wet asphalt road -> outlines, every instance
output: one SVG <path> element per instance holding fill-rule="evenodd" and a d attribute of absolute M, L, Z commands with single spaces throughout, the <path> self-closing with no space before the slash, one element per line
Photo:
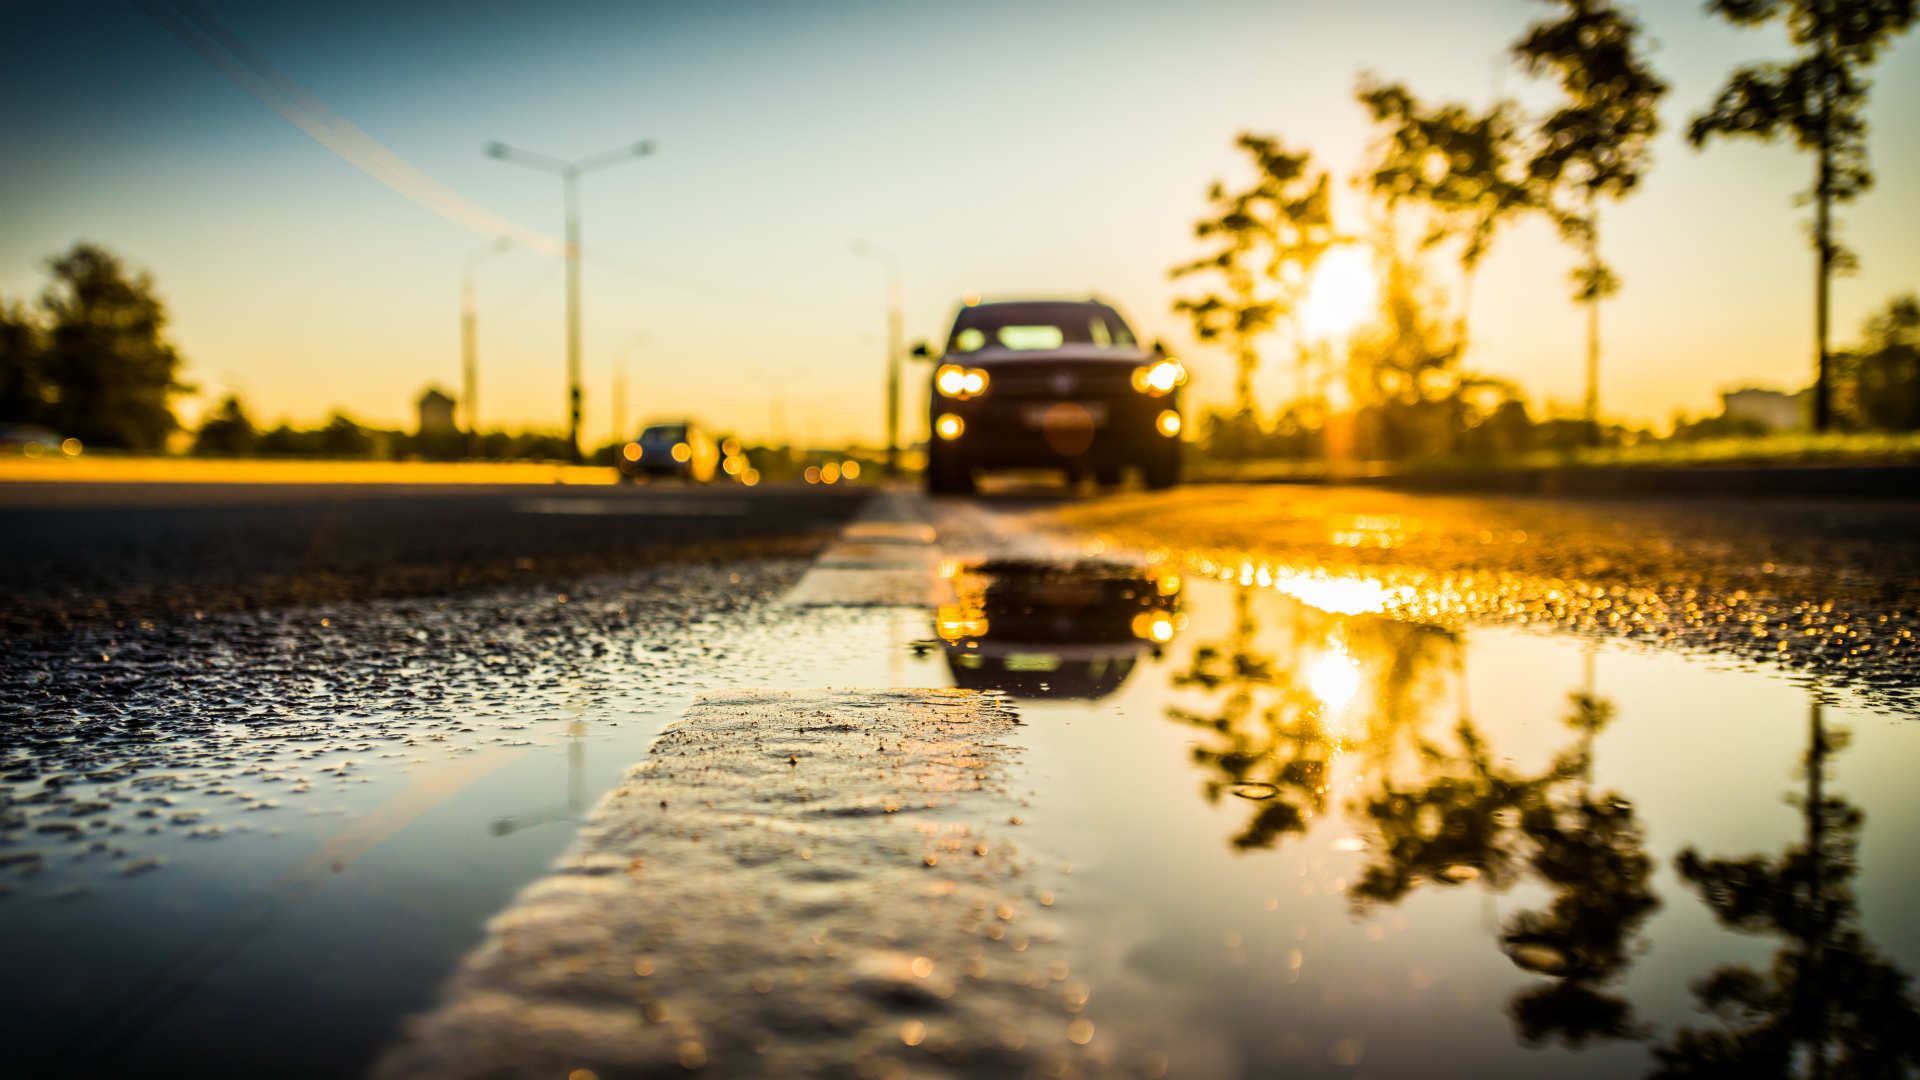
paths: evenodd
<path fill-rule="evenodd" d="M 987 504 L 1024 515 L 1023 522 L 1123 549 L 1161 550 L 1209 577 L 1277 579 L 1309 603 L 1357 603 L 1396 617 L 1456 625 L 1471 622 L 1533 626 L 1735 656 L 1863 686 L 1910 706 L 1920 685 L 1920 499 L 1595 496 L 1585 497 L 1419 495 L 1359 487 L 1198 485 L 1170 492 L 1058 503 L 1009 492 Z"/>
<path fill-rule="evenodd" d="M 389 597 L 421 596 L 672 562 L 714 563 L 736 558 L 806 556 L 865 499 L 865 491 L 849 488 L 626 486 L 263 484 L 0 484 L 0 592 L 8 596 L 0 627 L 19 630 Z"/>
<path fill-rule="evenodd" d="M 37 1060 L 77 1063 L 82 1074 L 135 1064 L 156 1072 L 203 1062 L 208 1038 L 224 1040 L 223 1061 L 286 1073 L 340 1074 L 364 1064 L 403 1014 L 420 1009 L 481 922 L 554 855 L 584 803 L 645 752 L 647 736 L 693 693 L 731 686 L 925 685 L 930 672 L 893 637 L 876 646 L 856 609 L 794 617 L 777 602 L 865 494 L 841 490 L 208 488 L 156 487 L 0 491 L 7 651 L 0 663 L 0 900 L 16 913 L 7 949 L 37 980 L 11 979 L 0 995 L 0 1034 Z M 1410 617 L 1425 639 L 1449 640 L 1446 622 L 1543 626 L 1755 657 L 1868 685 L 1882 702 L 1912 700 L 1919 512 L 1909 503 L 1448 499 L 1329 489 L 1199 487 L 1158 495 L 1064 498 L 1056 491 L 1003 492 L 980 501 L 1019 530 L 1053 528 L 1076 543 L 1153 549 L 1204 576 L 1268 585 L 1309 603 Z M 1156 752 L 1137 779 L 1187 785 L 1179 753 Z M 965 534 L 971 503 L 927 507 L 943 538 Z M 1094 833 L 1061 826 L 1051 844 L 1063 857 L 1096 845 Z M 1683 786 L 1647 782 L 1642 802 L 1674 796 Z M 333 1036 L 314 1047 L 308 1017 L 325 1017 Z M 571 773 L 575 747 L 602 771 Z M 1890 803 L 1874 820 L 1899 823 L 1908 812 Z M 1754 790 L 1777 803 L 1770 776 Z"/>

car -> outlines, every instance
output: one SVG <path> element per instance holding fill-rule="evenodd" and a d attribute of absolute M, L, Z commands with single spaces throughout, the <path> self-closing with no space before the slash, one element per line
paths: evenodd
<path fill-rule="evenodd" d="M 623 446 L 616 464 L 622 480 L 675 478 L 690 482 L 708 483 L 713 479 L 721 454 L 713 439 L 690 420 L 648 425 L 638 439 Z"/>
<path fill-rule="evenodd" d="M 977 471 L 997 469 L 1056 469 L 1072 482 L 1087 474 L 1106 487 L 1120 483 L 1127 468 L 1137 468 L 1146 487 L 1157 490 L 1174 486 L 1180 480 L 1182 416 L 1179 397 L 1188 374 L 1160 343 L 1144 348 L 1116 309 L 1101 300 L 1020 300 L 962 304 L 931 377 L 926 488 L 934 494 L 971 494 Z M 913 349 L 914 356 L 935 361 L 924 342 Z"/>

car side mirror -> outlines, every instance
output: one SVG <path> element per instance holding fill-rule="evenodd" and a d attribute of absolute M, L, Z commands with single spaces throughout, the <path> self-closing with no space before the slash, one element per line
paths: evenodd
<path fill-rule="evenodd" d="M 913 358 L 920 360 L 930 359 L 932 355 L 928 345 L 924 340 L 916 343 L 911 347 L 910 353 Z"/>

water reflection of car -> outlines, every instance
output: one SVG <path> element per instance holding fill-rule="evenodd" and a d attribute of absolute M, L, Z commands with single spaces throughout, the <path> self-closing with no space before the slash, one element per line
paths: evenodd
<path fill-rule="evenodd" d="M 622 479 L 648 478 L 653 479 L 675 478 L 691 482 L 707 483 L 713 479 L 721 454 L 712 438 L 690 421 L 650 425 L 645 428 L 638 439 L 622 447 L 617 464 Z"/>
<path fill-rule="evenodd" d="M 1019 697 L 1100 698 L 1115 691 L 1124 681 L 1142 656 L 1171 640 L 1184 621 L 1178 610 L 1182 579 L 1172 570 L 1108 563 L 1046 563 L 1005 560 L 982 563 L 953 574 L 954 601 L 939 607 L 935 623 L 956 687 L 1000 691 Z"/>
<path fill-rule="evenodd" d="M 1118 484 L 1127 468 L 1138 468 L 1147 488 L 1164 488 L 1177 484 L 1180 472 L 1180 388 L 1187 378 L 1183 367 L 1160 346 L 1142 347 L 1116 309 L 1098 300 L 977 303 L 961 307 L 931 381 L 927 488 L 936 493 L 970 493 L 976 470 L 1058 468 L 1072 480 L 1089 473 L 1103 485 Z M 915 356 L 931 357 L 926 344 L 915 346 Z"/>

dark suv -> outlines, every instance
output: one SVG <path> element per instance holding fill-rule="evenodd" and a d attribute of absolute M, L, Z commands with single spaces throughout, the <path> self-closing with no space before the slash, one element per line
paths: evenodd
<path fill-rule="evenodd" d="M 1119 314 L 1104 302 L 1091 300 L 976 303 L 961 307 L 931 380 L 927 488 L 934 493 L 971 493 L 976 470 L 1002 468 L 1051 468 L 1063 470 L 1071 481 L 1089 473 L 1104 486 L 1118 483 L 1127 467 L 1137 467 L 1147 488 L 1166 488 L 1178 483 L 1180 472 L 1180 389 L 1187 377 L 1183 367 L 1158 345 L 1143 349 Z M 924 343 L 913 350 L 918 357 L 930 356 Z"/>

